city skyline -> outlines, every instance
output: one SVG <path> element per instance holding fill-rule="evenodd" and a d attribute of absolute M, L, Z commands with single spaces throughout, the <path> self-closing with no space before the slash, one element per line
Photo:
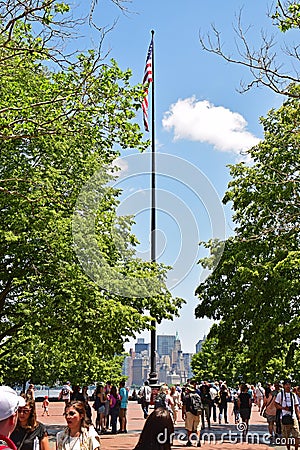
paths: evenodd
<path fill-rule="evenodd" d="M 168 385 L 181 384 L 185 384 L 193 375 L 191 364 L 192 358 L 196 351 L 191 353 L 187 353 L 182 350 L 181 343 L 178 333 L 175 335 L 157 335 L 156 340 L 156 370 L 158 378 L 158 383 L 167 383 Z M 125 357 L 123 365 L 123 373 L 127 378 L 127 382 L 129 386 L 141 386 L 149 377 L 151 369 L 150 359 L 151 347 L 151 343 L 145 342 L 145 338 L 137 338 L 133 348 L 129 349 L 129 355 Z M 195 350 L 200 351 L 202 346 L 203 340 L 198 340 Z"/>
<path fill-rule="evenodd" d="M 156 341 L 156 351 L 158 351 L 157 344 L 157 340 L 158 336 L 174 336 L 174 337 L 178 336 L 181 342 L 184 353 L 197 353 L 196 348 L 199 341 L 204 341 L 208 333 L 201 333 L 198 338 L 196 338 L 194 342 L 189 341 L 186 346 L 184 342 L 181 337 L 180 332 L 176 330 L 175 333 L 171 332 L 170 333 L 164 332 L 157 332 Z M 145 331 L 137 335 L 135 339 L 130 339 L 130 341 L 125 343 L 125 350 L 127 353 L 134 348 L 136 344 L 139 340 L 143 340 L 145 343 L 150 345 L 151 340 L 150 335 L 150 331 Z M 189 350 L 192 349 L 192 351 Z"/>

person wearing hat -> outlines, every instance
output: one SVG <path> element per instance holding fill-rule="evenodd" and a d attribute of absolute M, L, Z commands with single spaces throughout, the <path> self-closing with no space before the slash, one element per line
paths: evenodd
<path fill-rule="evenodd" d="M 291 446 L 291 440 L 295 446 L 295 450 L 297 450 L 299 446 L 300 435 L 298 421 L 300 418 L 299 404 L 297 396 L 291 391 L 291 381 L 287 378 L 283 383 L 283 390 L 278 393 L 275 399 L 275 404 L 277 409 L 281 410 L 281 420 L 282 436 L 286 443 L 287 449 L 289 450 Z"/>
<path fill-rule="evenodd" d="M 73 388 L 72 390 L 70 381 L 67 381 L 65 385 L 64 384 L 60 392 L 59 396 L 59 400 L 63 400 L 65 403 L 66 406 L 70 401 L 71 399 L 71 395 L 73 392 Z"/>
<path fill-rule="evenodd" d="M 192 446 L 192 440 L 194 434 L 197 440 L 197 446 L 200 447 L 201 445 L 200 437 L 201 425 L 200 419 L 202 414 L 202 407 L 201 397 L 197 394 L 195 389 L 193 385 L 187 384 L 185 388 L 185 394 L 183 398 L 183 404 L 182 408 L 183 412 L 183 417 L 185 421 L 185 428 L 187 431 L 187 435 L 188 439 L 186 445 L 188 447 Z M 197 411 L 194 409 L 197 404 L 198 406 Z"/>
<path fill-rule="evenodd" d="M 15 450 L 17 449 L 14 443 L 11 441 L 10 436 L 14 429 L 16 425 L 18 417 L 18 408 L 25 406 L 25 399 L 17 395 L 17 394 L 14 390 L 7 386 L 0 386 L 0 450 Z"/>

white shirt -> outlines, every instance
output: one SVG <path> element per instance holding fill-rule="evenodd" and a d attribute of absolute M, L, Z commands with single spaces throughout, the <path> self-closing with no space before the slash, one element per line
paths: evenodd
<path fill-rule="evenodd" d="M 150 386 L 146 385 L 142 387 L 140 391 L 140 394 L 145 397 L 146 402 L 150 402 L 151 398 L 151 396 L 152 390 Z"/>
<path fill-rule="evenodd" d="M 67 438 L 63 440 L 64 435 L 64 431 L 62 431 L 57 433 L 56 438 L 58 448 L 61 444 L 63 450 L 81 450 L 81 446 L 80 444 L 82 439 L 82 435 L 77 437 L 75 437 L 67 436 Z M 98 434 L 93 426 L 90 426 L 88 430 L 89 442 L 89 448 L 90 450 L 94 450 L 98 448 L 100 448 L 100 438 Z"/>
<path fill-rule="evenodd" d="M 265 393 L 264 387 L 263 389 L 260 385 L 258 388 L 257 386 L 255 393 L 256 393 L 256 397 L 262 397 L 266 394 Z"/>
<path fill-rule="evenodd" d="M 65 395 L 62 394 L 61 398 L 63 399 L 61 400 L 70 400 L 70 395 L 72 391 L 71 387 L 68 385 L 64 385 L 62 388 L 62 390 L 66 390 L 69 392 L 67 393 L 69 394 Z"/>
<path fill-rule="evenodd" d="M 291 399 L 292 392 L 289 393 L 287 392 L 282 391 L 277 394 L 275 401 L 283 407 L 287 407 L 286 406 L 290 407 L 292 406 Z M 293 413 L 291 417 L 296 418 L 295 406 L 299 405 L 298 399 L 296 395 L 293 395 Z M 291 414 L 291 412 L 290 411 L 282 410 L 282 416 Z"/>

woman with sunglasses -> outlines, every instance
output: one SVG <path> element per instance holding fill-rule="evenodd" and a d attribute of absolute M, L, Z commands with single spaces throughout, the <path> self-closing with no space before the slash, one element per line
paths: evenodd
<path fill-rule="evenodd" d="M 86 414 L 85 403 L 78 401 L 72 401 L 66 405 L 64 414 L 67 423 L 67 427 L 56 435 L 56 446 L 57 450 L 93 450 L 100 449 L 100 438 L 93 426 L 89 424 Z"/>
<path fill-rule="evenodd" d="M 48 434 L 44 425 L 37 421 L 36 414 L 35 402 L 31 399 L 26 401 L 25 407 L 18 407 L 18 419 L 17 424 L 15 429 L 11 435 L 11 439 L 15 444 L 19 450 L 49 450 Z"/>

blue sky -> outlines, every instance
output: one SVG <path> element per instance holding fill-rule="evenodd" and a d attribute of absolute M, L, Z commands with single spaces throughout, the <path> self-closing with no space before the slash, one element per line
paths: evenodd
<path fill-rule="evenodd" d="M 205 275 L 196 261 L 207 253 L 198 246 L 199 241 L 217 237 L 224 237 L 233 234 L 230 205 L 224 206 L 221 201 L 230 179 L 228 165 L 235 163 L 241 159 L 240 151 L 257 143 L 264 135 L 259 120 L 259 116 L 265 116 L 268 110 L 279 107 L 284 99 L 267 89 L 257 88 L 243 94 L 237 92 L 241 80 L 251 80 L 248 70 L 240 66 L 227 63 L 220 58 L 202 50 L 199 40 L 199 33 L 207 33 L 213 24 L 219 29 L 224 43 L 224 50 L 231 54 L 236 53 L 234 28 L 240 9 L 245 29 L 251 25 L 246 37 L 253 48 L 258 48 L 261 40 L 260 34 L 263 29 L 270 34 L 277 32 L 267 15 L 273 2 L 261 0 L 242 1 L 238 0 L 213 0 L 209 2 L 201 0 L 153 0 L 149 2 L 138 0 L 125 4 L 130 12 L 123 13 L 109 0 L 99 1 L 94 13 L 94 19 L 98 26 L 110 27 L 117 18 L 115 26 L 105 39 L 103 50 L 110 50 L 109 58 L 114 58 L 122 69 L 131 68 L 133 85 L 142 81 L 146 56 L 151 36 L 151 29 L 155 30 L 155 104 L 157 167 L 157 252 L 159 261 L 175 267 L 170 273 L 168 284 L 173 294 L 185 298 L 187 303 L 182 309 L 180 318 L 170 321 L 164 321 L 157 329 L 157 334 L 179 334 L 184 352 L 194 352 L 196 342 L 206 334 L 211 323 L 208 319 L 198 320 L 194 319 L 194 310 L 198 302 L 193 293 Z M 120 164 L 123 170 L 116 186 L 123 189 L 119 214 L 136 214 L 134 231 L 141 243 L 138 249 L 138 256 L 149 258 L 149 242 L 150 168 L 149 151 L 142 156 L 133 151 L 123 153 Z M 97 42 L 97 35 L 87 28 L 85 33 L 78 40 L 78 47 L 87 49 Z M 145 332 L 142 336 L 149 342 L 151 333 Z M 137 119 L 142 127 L 142 112 Z M 81 5 L 77 11 L 82 12 L 86 8 Z M 278 39 L 282 40 L 284 36 L 278 33 Z"/>

